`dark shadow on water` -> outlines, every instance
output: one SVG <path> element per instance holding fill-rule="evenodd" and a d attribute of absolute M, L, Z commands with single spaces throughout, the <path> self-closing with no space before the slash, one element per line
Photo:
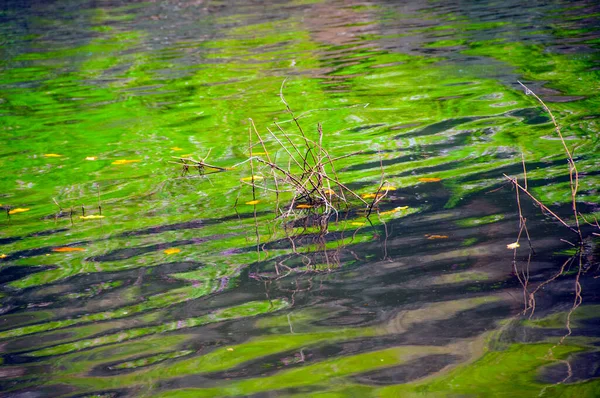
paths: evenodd
<path fill-rule="evenodd" d="M 461 358 L 457 356 L 448 354 L 440 354 L 436 355 L 430 355 L 410 361 L 406 364 L 392 367 L 377 371 L 365 373 L 359 376 L 353 378 L 359 383 L 369 385 L 391 385 L 405 383 L 435 374 L 450 365 L 458 363 Z"/>

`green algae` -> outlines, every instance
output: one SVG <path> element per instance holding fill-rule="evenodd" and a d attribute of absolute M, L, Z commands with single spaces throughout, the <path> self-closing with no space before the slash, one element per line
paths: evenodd
<path fill-rule="evenodd" d="M 28 354 L 53 367 L 43 382 L 71 385 L 89 391 L 134 387 L 194 374 L 231 370 L 270 355 L 282 356 L 295 350 L 380 335 L 376 328 L 332 328 L 315 332 L 313 324 L 328 311 L 269 315 L 256 320 L 256 326 L 286 333 L 291 324 L 312 332 L 262 336 L 200 354 L 185 347 L 195 327 L 271 313 L 271 304 L 226 306 L 209 315 L 182 318 L 181 322 L 164 319 L 175 305 L 211 302 L 217 293 L 240 286 L 248 266 L 265 265 L 252 249 L 286 236 L 272 221 L 273 195 L 261 189 L 258 218 L 258 243 L 253 235 L 256 220 L 232 218 L 234 203 L 252 200 L 250 189 L 239 189 L 239 179 L 248 175 L 248 169 L 231 170 L 208 178 L 183 179 L 168 161 L 182 153 L 203 156 L 212 148 L 211 159 L 224 168 L 247 159 L 247 119 L 251 116 L 264 136 L 275 120 L 290 133 L 294 128 L 277 95 L 286 76 L 285 96 L 313 140 L 317 138 L 316 122 L 324 123 L 324 143 L 334 157 L 357 151 L 365 152 L 339 162 L 339 177 L 365 193 L 376 191 L 381 177 L 380 160 L 385 163 L 386 179 L 400 190 L 419 190 L 419 202 L 405 211 L 383 214 L 367 231 L 360 216 L 330 226 L 330 232 L 349 234 L 324 243 L 304 245 L 302 254 L 380 244 L 375 236 L 384 223 L 402 225 L 422 216 L 441 222 L 444 216 L 428 213 L 430 194 L 445 192 L 446 209 L 457 209 L 506 182 L 500 172 L 519 170 L 523 152 L 533 193 L 552 206 L 571 202 L 566 163 L 550 122 L 534 100 L 512 85 L 517 78 L 543 83 L 565 102 L 548 101 L 576 154 L 582 176 L 579 200 L 597 203 L 597 70 L 597 52 L 560 53 L 543 43 L 506 33 L 513 23 L 473 20 L 457 12 L 441 16 L 423 11 L 420 16 L 436 25 L 397 33 L 369 33 L 374 21 L 345 22 L 344 27 L 365 29 L 353 43 L 328 43 L 336 34 L 320 34 L 329 27 L 307 28 L 305 16 L 286 12 L 278 20 L 242 23 L 249 16 L 238 13 L 203 22 L 212 29 L 223 29 L 217 37 L 201 35 L 152 47 L 152 29 L 134 28 L 138 11 L 150 6 L 142 3 L 132 7 L 98 8 L 87 14 L 89 38 L 70 46 L 53 46 L 42 34 L 22 36 L 37 45 L 3 60 L 0 128 L 7 139 L 0 148 L 2 204 L 32 208 L 4 224 L 0 238 L 23 238 L 5 244 L 2 253 L 16 257 L 1 263 L 31 271 L 11 282 L 0 301 L 14 294 L 112 273 L 161 270 L 173 262 L 196 264 L 161 276 L 177 284 L 159 292 L 134 287 L 126 289 L 116 281 L 68 285 L 60 301 L 102 300 L 109 291 L 118 295 L 109 308 L 72 316 L 57 312 L 29 312 L 29 321 L 7 316 L 0 338 L 11 343 L 39 336 L 50 340 L 31 345 Z M 215 396 L 257 394 L 263 392 L 314 387 L 314 396 L 503 396 L 530 396 L 545 391 L 556 396 L 593 396 L 596 381 L 550 387 L 533 376 L 552 361 L 547 355 L 549 344 L 518 344 L 504 351 L 490 351 L 471 362 L 420 381 L 384 387 L 356 383 L 354 376 L 406 364 L 417 357 L 446 351 L 447 347 L 401 346 L 314 361 L 264 376 L 223 383 L 214 388 L 167 391 L 164 395 Z M 438 252 L 434 245 L 427 246 L 430 261 L 483 258 L 479 237 L 461 237 L 464 248 Z M 507 216 L 493 209 L 492 214 L 450 217 L 452 225 L 462 230 L 498 227 Z M 577 38 L 591 34 L 590 29 L 549 23 L 545 29 L 528 32 L 532 37 Z M 486 273 L 463 269 L 440 278 L 443 285 L 486 281 Z M 422 51 L 403 52 L 384 46 L 385 40 L 399 39 L 424 34 Z M 368 251 L 335 266 L 360 269 L 380 256 Z M 162 230 L 135 235 L 156 226 L 218 219 L 199 228 Z M 383 6 L 349 8 L 356 15 L 401 16 Z M 564 327 L 565 313 L 526 323 L 529 327 Z M 99 378 L 87 373 L 111 360 L 112 371 L 127 370 L 134 373 Z M 80 243 L 87 251 L 77 253 L 25 252 Z M 100 195 L 104 220 L 80 220 L 81 204 L 93 215 Z M 567 344 L 554 350 L 555 359 L 566 358 L 582 348 Z M 58 211 L 52 197 L 66 210 L 75 207 L 74 221 L 53 216 Z M 295 254 L 287 246 L 261 253 L 262 259 Z M 315 262 L 296 271 L 332 271 L 330 264 Z M 499 282 L 486 287 L 470 286 L 466 289 L 483 295 L 504 286 Z M 287 155 L 267 138 L 268 150 L 281 160 Z M 120 248 L 151 248 L 118 257 Z M 60 25 L 50 17 L 34 23 L 46 27 Z M 292 1 L 289 7 L 308 7 L 316 1 Z M 163 252 L 172 245 L 182 251 L 171 256 Z M 122 159 L 139 160 L 129 164 L 112 164 Z M 591 318 L 595 307 L 582 307 L 577 311 L 589 311 Z M 253 209 L 237 208 L 246 217 Z M 490 76 L 492 69 L 509 76 Z M 461 57 L 480 60 L 462 64 Z M 577 14 L 564 18 L 577 22 Z M 62 157 L 43 157 L 54 152 Z"/>

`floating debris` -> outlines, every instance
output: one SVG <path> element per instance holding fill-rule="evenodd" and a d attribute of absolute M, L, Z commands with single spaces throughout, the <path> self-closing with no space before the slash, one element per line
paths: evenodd
<path fill-rule="evenodd" d="M 26 212 L 30 210 L 30 208 L 16 208 L 9 210 L 8 214 L 12 215 L 15 214 Z"/>
<path fill-rule="evenodd" d="M 240 179 L 240 181 L 244 182 L 248 181 L 252 182 L 255 181 L 262 180 L 265 178 L 261 176 L 251 176 L 249 177 L 245 177 Z"/>
<path fill-rule="evenodd" d="M 137 163 L 141 161 L 140 159 L 120 159 L 112 162 L 113 165 L 121 165 L 133 163 Z"/>
<path fill-rule="evenodd" d="M 106 217 L 102 215 L 88 215 L 86 216 L 80 216 L 80 219 L 86 220 L 97 219 L 102 219 Z"/>
<path fill-rule="evenodd" d="M 77 247 L 59 247 L 57 248 L 52 248 L 52 251 L 55 252 L 78 252 L 87 250 L 85 248 Z"/>
<path fill-rule="evenodd" d="M 424 236 L 426 236 L 428 240 L 444 239 L 448 239 L 450 237 L 446 235 L 431 234 L 427 234 Z"/>

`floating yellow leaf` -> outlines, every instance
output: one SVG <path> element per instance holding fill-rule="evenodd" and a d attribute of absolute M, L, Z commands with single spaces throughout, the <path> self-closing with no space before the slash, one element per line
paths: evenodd
<path fill-rule="evenodd" d="M 251 176 L 249 177 L 245 177 L 240 179 L 240 181 L 253 181 L 262 180 L 265 178 L 261 176 Z"/>
<path fill-rule="evenodd" d="M 87 216 L 80 216 L 80 219 L 88 220 L 93 219 L 100 219 L 105 218 L 105 216 L 99 215 L 89 215 Z"/>
<path fill-rule="evenodd" d="M 92 161 L 98 160 L 97 159 L 97 157 L 93 156 L 89 156 L 85 158 L 85 160 Z"/>
<path fill-rule="evenodd" d="M 383 194 L 365 193 L 367 194 L 362 194 L 361 196 L 363 199 L 367 199 L 378 198 L 383 196 Z"/>
<path fill-rule="evenodd" d="M 409 208 L 409 206 L 400 206 L 402 207 L 397 207 L 391 210 L 378 213 L 381 215 L 384 215 L 396 213 L 400 211 L 405 210 Z"/>
<path fill-rule="evenodd" d="M 179 253 L 181 250 L 177 248 L 170 248 L 163 251 L 163 252 L 168 255 Z"/>
<path fill-rule="evenodd" d="M 114 165 L 120 165 L 134 163 L 140 162 L 142 160 L 136 159 L 121 159 L 117 160 L 115 160 L 115 161 L 111 163 Z"/>
<path fill-rule="evenodd" d="M 180 158 L 188 158 L 192 156 L 194 154 L 183 154 L 178 156 L 182 157 Z"/>
<path fill-rule="evenodd" d="M 261 202 L 259 201 L 261 200 L 253 200 L 248 202 L 244 203 L 247 205 L 255 205 Z"/>
<path fill-rule="evenodd" d="M 329 195 L 334 195 L 335 193 L 336 192 L 331 189 L 325 189 L 323 192 L 324 194 Z"/>
<path fill-rule="evenodd" d="M 178 147 L 171 147 L 170 149 L 173 151 L 179 151 L 183 150 L 182 148 Z"/>
<path fill-rule="evenodd" d="M 446 235 L 428 234 L 424 235 L 426 236 L 428 240 L 443 239 L 448 239 L 448 236 Z"/>
<path fill-rule="evenodd" d="M 351 222 L 351 225 L 356 226 L 363 226 L 367 223 L 363 222 Z"/>
<path fill-rule="evenodd" d="M 48 153 L 50 154 L 45 154 L 42 156 L 49 158 L 55 158 L 62 157 L 62 155 L 53 153 Z"/>
<path fill-rule="evenodd" d="M 507 249 L 515 249 L 521 246 L 520 245 L 518 242 L 513 242 L 515 243 L 507 244 Z"/>
<path fill-rule="evenodd" d="M 234 349 L 230 347 L 226 349 L 227 351 L 232 352 L 234 351 Z"/>
<path fill-rule="evenodd" d="M 254 156 L 259 155 L 266 155 L 269 153 L 267 152 L 252 152 L 253 157 Z"/>
<path fill-rule="evenodd" d="M 52 248 L 52 251 L 55 252 L 74 252 L 83 251 L 87 250 L 85 248 L 75 247 L 59 247 L 57 248 Z"/>
<path fill-rule="evenodd" d="M 30 208 L 15 208 L 10 210 L 9 209 L 9 214 L 16 214 L 26 212 L 30 210 Z"/>
<path fill-rule="evenodd" d="M 3 253 L 1 254 L 0 255 L 0 259 L 5 259 L 3 258 L 9 257 L 5 254 Z"/>
<path fill-rule="evenodd" d="M 381 187 L 381 191 L 394 191 L 397 189 L 393 186 L 389 185 L 385 185 Z"/>
<path fill-rule="evenodd" d="M 441 181 L 441 178 L 433 177 L 425 177 L 417 179 L 421 182 L 437 182 Z"/>
<path fill-rule="evenodd" d="M 299 204 L 295 207 L 298 209 L 309 209 L 314 207 L 314 206 L 307 204 Z"/>

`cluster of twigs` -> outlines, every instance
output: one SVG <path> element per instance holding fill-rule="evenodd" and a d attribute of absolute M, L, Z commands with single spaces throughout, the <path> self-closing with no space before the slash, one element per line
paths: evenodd
<path fill-rule="evenodd" d="M 340 181 L 335 168 L 336 161 L 359 154 L 360 152 L 356 152 L 333 158 L 323 146 L 323 130 L 320 123 L 317 127 L 317 139 L 313 140 L 308 137 L 283 95 L 283 83 L 280 96 L 297 129 L 297 134 L 292 134 L 285 131 L 279 123 L 275 123 L 276 131 L 267 128 L 268 134 L 284 154 L 284 158 L 287 165 L 283 165 L 269 154 L 262 135 L 258 131 L 253 121 L 250 118 L 249 139 L 250 165 L 252 173 L 252 177 L 248 184 L 252 186 L 254 200 L 258 186 L 255 176 L 261 174 L 268 174 L 273 182 L 273 187 L 263 185 L 259 187 L 276 192 L 277 201 L 277 213 L 286 216 L 293 215 L 295 209 L 320 209 L 326 214 L 337 211 L 340 204 L 348 204 L 350 198 L 358 200 L 366 206 L 370 206 L 364 199 Z M 284 208 L 280 208 L 279 195 L 284 192 L 292 192 L 292 201 Z M 262 150 L 258 155 L 254 148 L 259 145 Z M 295 143 L 294 138 L 299 138 L 300 144 Z"/>
<path fill-rule="evenodd" d="M 533 195 L 528 188 L 527 173 L 524 157 L 522 154 L 523 176 L 523 183 L 519 182 L 517 178 L 504 175 L 513 185 L 516 191 L 516 199 L 519 215 L 519 232 L 514 246 L 513 269 L 523 289 L 524 301 L 523 315 L 529 314 L 529 319 L 533 318 L 536 308 L 536 294 L 543 288 L 563 275 L 574 265 L 577 266 L 574 283 L 574 297 L 572 305 L 567 315 L 566 324 L 567 333 L 561 338 L 557 344 L 562 344 L 566 338 L 572 334 L 571 319 L 574 312 L 582 303 L 582 289 L 580 281 L 582 274 L 585 270 L 584 261 L 584 237 L 581 226 L 582 222 L 586 223 L 598 228 L 600 233 L 600 226 L 596 219 L 594 224 L 590 222 L 578 211 L 577 198 L 579 186 L 579 174 L 571 151 L 567 145 L 560 128 L 552 112 L 544 101 L 523 84 L 518 82 L 524 88 L 527 95 L 532 95 L 549 115 L 566 154 L 569 172 L 569 181 L 571 197 L 571 206 L 574 218 L 570 224 Z M 530 283 L 529 265 L 534 254 L 530 236 L 526 225 L 527 220 L 523 215 L 520 194 L 525 194 L 545 214 L 550 216 L 576 235 L 576 241 L 572 242 L 565 239 L 560 239 L 576 249 L 576 253 L 564 262 L 558 271 L 549 278 L 533 287 Z M 524 231 L 529 245 L 529 254 L 526 265 L 520 271 L 517 266 L 517 248 Z M 572 370 L 568 361 L 564 361 L 567 367 L 567 376 L 561 383 L 569 379 L 572 375 Z M 596 231 L 591 233 L 596 236 L 600 236 Z M 553 357 L 552 348 L 548 356 Z"/>
<path fill-rule="evenodd" d="M 207 163 L 210 152 L 204 158 L 198 159 L 190 157 L 177 157 L 171 163 L 180 164 L 182 177 L 195 170 L 201 175 L 222 172 L 235 169 L 244 164 L 249 164 L 251 176 L 241 179 L 241 183 L 252 188 L 252 203 L 257 203 L 257 193 L 261 191 L 274 193 L 276 200 L 276 212 L 279 217 L 296 217 L 298 209 L 327 215 L 338 212 L 341 206 L 349 206 L 352 202 L 362 204 L 366 210 L 367 218 L 378 204 L 388 194 L 383 177 L 379 188 L 372 201 L 368 202 L 358 194 L 340 181 L 336 169 L 335 162 L 362 153 L 362 150 L 333 158 L 323 144 L 323 130 L 321 124 L 317 124 L 316 139 L 311 139 L 301 126 L 298 119 L 283 96 L 284 80 L 279 93 L 280 98 L 291 118 L 297 131 L 293 133 L 285 131 L 281 124 L 276 122 L 273 129 L 267 127 L 265 133 L 260 133 L 253 120 L 249 118 L 248 141 L 249 159 L 230 167 L 221 167 Z M 291 198 L 282 205 L 281 197 L 287 193 Z"/>

